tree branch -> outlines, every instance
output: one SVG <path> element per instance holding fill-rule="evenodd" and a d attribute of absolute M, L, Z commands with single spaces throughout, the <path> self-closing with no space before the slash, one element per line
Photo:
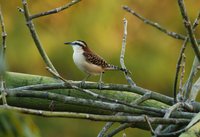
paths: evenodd
<path fill-rule="evenodd" d="M 11 78 L 13 78 L 13 81 L 17 86 L 18 83 L 18 86 L 12 90 L 43 90 L 58 89 L 62 89 L 71 88 L 70 85 L 69 85 L 62 83 L 58 83 L 55 79 L 47 77 L 43 77 L 25 74 L 23 74 L 10 72 L 8 73 L 7 74 L 8 80 L 12 80 Z M 160 94 L 157 92 L 151 91 L 147 89 L 137 86 L 132 87 L 128 85 L 118 84 L 113 84 L 109 83 L 111 84 L 105 84 L 102 86 L 102 90 L 115 90 L 123 92 L 127 92 L 134 93 L 138 94 L 143 95 L 146 93 L 152 92 L 151 93 L 151 99 L 153 99 L 164 103 L 169 105 L 173 104 L 173 99 L 170 97 Z M 83 88 L 86 89 L 98 89 L 98 83 L 90 82 L 86 82 Z M 80 86 L 79 81 L 73 81 L 70 83 L 76 86 Z M 21 80 L 22 83 L 28 83 L 28 85 L 21 85 L 19 81 L 14 80 L 14 78 L 17 79 Z M 45 79 L 45 81 L 49 81 L 49 83 L 38 83 L 41 79 Z M 32 83 L 28 82 L 31 81 L 32 81 Z"/>
<path fill-rule="evenodd" d="M 30 16 L 30 18 L 31 20 L 37 18 L 45 16 L 52 14 L 54 14 L 62 11 L 72 6 L 81 1 L 82 0 L 72 0 L 72 1 L 60 7 L 58 7 L 54 9 L 47 11 L 35 14 Z"/>
<path fill-rule="evenodd" d="M 178 39 L 185 40 L 186 37 L 184 35 L 169 31 L 166 29 L 162 27 L 162 26 L 155 22 L 149 20 L 145 18 L 139 14 L 137 13 L 133 10 L 127 6 L 123 6 L 123 9 L 128 12 L 130 13 L 145 23 L 153 27 L 154 27 L 160 31 L 168 35 L 169 36 L 174 37 L 172 38 Z"/>
<path fill-rule="evenodd" d="M 148 112 L 153 114 L 156 113 L 162 113 L 162 110 L 161 110 L 154 108 L 142 107 L 135 105 L 124 102 L 119 100 L 106 97 L 103 96 L 95 93 L 89 90 L 85 89 L 83 89 L 77 86 L 72 84 L 68 81 L 61 77 L 58 73 L 54 73 L 49 67 L 48 69 L 52 75 L 53 74 L 56 78 L 57 77 L 60 79 L 72 88 L 85 93 L 92 96 L 96 99 L 99 99 L 112 102 L 119 104 L 120 104 L 131 107 L 142 110 L 146 111 L 146 110 L 151 112 Z"/>
<path fill-rule="evenodd" d="M 6 94 L 6 90 L 4 78 L 5 70 L 5 61 L 6 45 L 6 40 L 7 34 L 5 28 L 4 20 L 1 9 L 0 7 L 0 23 L 2 31 L 2 44 L 0 52 L 0 90 L 1 94 L 0 98 L 2 99 L 3 105 L 7 105 Z"/>
<path fill-rule="evenodd" d="M 2 52 L 1 50 L 3 58 L 5 57 L 6 47 L 6 40 L 7 34 L 5 28 L 4 20 L 1 9 L 0 7 L 0 21 L 2 33 L 1 37 L 2 35 L 2 48 L 1 46 Z"/>
<path fill-rule="evenodd" d="M 182 0 L 178 0 L 178 3 L 182 16 L 185 27 L 187 30 L 190 40 L 191 44 L 195 54 L 198 59 L 199 62 L 200 60 L 200 54 L 197 41 L 192 28 L 190 19 L 189 18 L 187 14 L 186 9 L 184 3 L 184 1 Z"/>
<path fill-rule="evenodd" d="M 200 64 L 200 63 L 197 58 L 198 57 L 195 57 L 193 62 L 191 70 L 188 78 L 184 86 L 184 100 L 186 101 L 189 97 L 191 93 L 191 91 L 193 80 L 198 70 L 197 68 Z"/>
<path fill-rule="evenodd" d="M 181 61 L 182 59 L 182 55 L 184 54 L 186 46 L 189 40 L 189 36 L 187 35 L 186 39 L 184 41 L 181 49 L 180 52 L 176 66 L 176 70 L 174 83 L 174 87 L 173 91 L 174 95 L 174 102 L 176 103 L 177 102 L 176 99 L 176 95 L 177 85 L 179 74 Z M 195 31 L 195 30 L 199 23 L 200 17 L 200 11 L 197 17 L 194 22 L 192 27 L 194 31 Z"/>
<path fill-rule="evenodd" d="M 10 110 L 24 113 L 36 115 L 47 117 L 61 117 L 70 118 L 85 119 L 97 121 L 109 121 L 118 122 L 122 122 L 133 123 L 131 122 L 138 123 L 144 123 L 146 122 L 144 117 L 142 116 L 118 116 L 102 115 L 86 114 L 82 113 L 64 112 L 58 112 L 46 111 L 30 109 L 14 107 L 12 106 L 0 106 L 1 109 Z M 189 123 L 190 120 L 184 119 L 176 119 L 172 118 L 166 119 L 154 117 L 149 117 L 150 122 L 153 124 L 185 124 Z"/>
<path fill-rule="evenodd" d="M 112 137 L 121 131 L 134 125 L 136 123 L 132 124 L 134 123 L 124 123 L 126 124 L 122 124 L 118 127 L 109 133 L 108 134 L 106 137 Z"/>
<path fill-rule="evenodd" d="M 124 18 L 123 22 L 124 20 L 124 33 L 122 42 L 122 46 L 120 58 L 120 63 L 122 68 L 126 69 L 125 63 L 124 62 L 124 58 L 126 45 L 127 31 L 127 20 Z M 125 77 L 127 81 L 132 87 L 136 85 L 132 79 L 129 75 L 129 72 L 124 72 Z"/>
<path fill-rule="evenodd" d="M 28 27 L 32 37 L 39 52 L 43 60 L 49 68 L 50 67 L 54 72 L 58 72 L 57 71 L 51 62 L 48 56 L 43 48 L 42 44 L 41 43 L 38 35 L 36 31 L 33 23 L 31 17 L 30 19 L 30 15 L 28 7 L 27 2 L 26 0 L 22 0 L 23 7 L 23 11 L 27 26 Z"/>
<path fill-rule="evenodd" d="M 190 95 L 189 99 L 192 101 L 196 101 L 195 100 L 200 90 L 200 78 L 198 78 L 196 82 L 193 84 Z"/>

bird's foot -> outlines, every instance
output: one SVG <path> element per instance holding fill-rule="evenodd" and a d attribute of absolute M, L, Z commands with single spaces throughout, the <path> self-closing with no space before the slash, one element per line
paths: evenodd
<path fill-rule="evenodd" d="M 84 80 L 80 82 L 80 86 L 81 88 L 84 87 L 85 83 L 85 81 Z"/>
<path fill-rule="evenodd" d="M 102 88 L 104 84 L 102 81 L 99 81 L 98 84 L 98 88 L 101 89 L 102 89 Z"/>

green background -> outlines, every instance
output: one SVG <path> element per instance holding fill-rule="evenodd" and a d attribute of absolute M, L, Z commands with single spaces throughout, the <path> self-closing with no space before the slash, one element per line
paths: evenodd
<path fill-rule="evenodd" d="M 125 60 L 126 66 L 133 74 L 133 78 L 137 85 L 146 88 L 171 96 L 173 95 L 172 91 L 176 64 L 180 49 L 182 44 L 182 40 L 177 40 L 172 38 L 150 26 L 146 25 L 135 17 L 123 10 L 121 6 L 127 5 L 145 17 L 157 22 L 169 30 L 183 34 L 187 34 L 182 22 L 182 20 L 176 0 L 166 0 L 162 1 L 158 0 L 101 0 L 97 1 L 93 0 L 82 0 L 81 2 L 62 12 L 33 20 L 41 41 L 49 57 L 61 75 L 67 79 L 78 80 L 82 80 L 85 75 L 77 69 L 72 60 L 72 48 L 62 43 L 79 39 L 86 41 L 89 47 L 104 58 L 111 64 L 119 65 L 119 58 L 121 47 L 123 32 L 123 18 L 125 17 L 128 21 L 128 33 Z M 6 55 L 7 67 L 9 71 L 49 76 L 51 75 L 46 71 L 45 66 L 37 50 L 26 26 L 23 14 L 19 13 L 16 7 L 22 7 L 21 0 L 0 0 L 1 6 L 5 21 L 6 29 L 8 35 L 7 40 L 7 51 Z M 31 116 L 27 116 L 33 118 L 40 131 L 42 137 L 92 137 L 96 136 L 104 124 L 103 122 L 95 122 L 83 120 L 52 118 L 46 118 Z M 53 0 L 28 0 L 31 14 L 51 9 L 62 5 L 67 2 L 63 0 L 51 1 Z M 126 83 L 123 74 L 119 72 L 107 72 L 103 78 L 104 82 L 117 83 Z M 192 22 L 197 15 L 200 8 L 200 0 L 194 0 L 192 1 L 186 1 L 187 10 Z M 194 56 L 192 49 L 189 44 L 186 53 L 186 68 L 185 81 L 189 73 Z M 129 129 L 125 131 L 127 137 L 134 136 L 150 136 L 149 132 L 144 131 L 137 129 Z M 98 81 L 98 77 L 91 77 L 90 81 Z M 199 26 L 196 32 L 196 36 L 199 37 Z M 117 136 L 115 137 L 121 137 L 122 133 Z"/>

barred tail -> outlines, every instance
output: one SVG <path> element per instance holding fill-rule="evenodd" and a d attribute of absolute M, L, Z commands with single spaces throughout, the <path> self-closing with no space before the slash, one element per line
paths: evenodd
<path fill-rule="evenodd" d="M 119 70 L 125 72 L 126 74 L 130 74 L 132 73 L 128 70 L 124 68 L 119 67 L 111 64 L 110 63 L 106 69 L 107 70 Z"/>

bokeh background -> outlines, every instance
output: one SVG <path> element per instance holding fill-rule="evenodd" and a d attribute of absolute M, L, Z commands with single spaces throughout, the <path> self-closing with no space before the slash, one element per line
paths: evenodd
<path fill-rule="evenodd" d="M 112 64 L 119 65 L 119 58 L 121 47 L 123 32 L 123 17 L 127 18 L 128 22 L 128 33 L 125 60 L 127 68 L 132 71 L 134 80 L 139 86 L 153 90 L 167 95 L 172 96 L 173 83 L 177 59 L 182 42 L 181 40 L 177 40 L 172 38 L 152 27 L 145 24 L 133 16 L 122 9 L 122 5 L 127 5 L 145 17 L 159 23 L 169 30 L 177 32 L 182 34 L 186 34 L 182 21 L 177 3 L 177 1 L 171 0 L 108 0 L 82 0 L 81 2 L 70 8 L 59 13 L 33 20 L 41 41 L 49 57 L 61 75 L 67 79 L 77 80 L 81 80 L 85 75 L 77 69 L 72 60 L 72 47 L 62 44 L 67 41 L 73 41 L 78 39 L 86 41 L 91 49 L 103 57 Z M 50 76 L 46 70 L 43 62 L 36 48 L 25 23 L 24 16 L 18 12 L 17 7 L 22 7 L 21 0 L 0 0 L 1 6 L 5 21 L 6 29 L 8 35 L 7 40 L 7 51 L 6 58 L 9 71 L 32 74 Z M 32 118 L 42 137 L 95 137 L 98 133 L 104 124 L 103 122 L 95 122 L 83 120 L 52 118 L 45 118 L 32 116 L 22 115 L 24 117 Z M 30 11 L 32 14 L 58 7 L 70 1 L 68 0 L 58 0 L 54 1 L 50 0 L 28 0 Z M 193 22 L 200 9 L 200 0 L 186 1 L 188 13 Z M 103 78 L 104 82 L 119 83 L 126 83 L 122 73 L 114 72 L 110 72 L 105 74 Z M 186 63 L 186 70 L 185 79 L 188 76 L 194 56 L 193 52 L 189 44 L 186 53 L 187 60 Z M 138 136 L 149 136 L 151 133 L 137 129 L 126 129 L 127 137 Z M 98 77 L 91 77 L 90 81 L 98 81 Z M 196 33 L 198 38 L 200 30 L 198 26 Z M 116 136 L 121 137 L 122 133 Z"/>

